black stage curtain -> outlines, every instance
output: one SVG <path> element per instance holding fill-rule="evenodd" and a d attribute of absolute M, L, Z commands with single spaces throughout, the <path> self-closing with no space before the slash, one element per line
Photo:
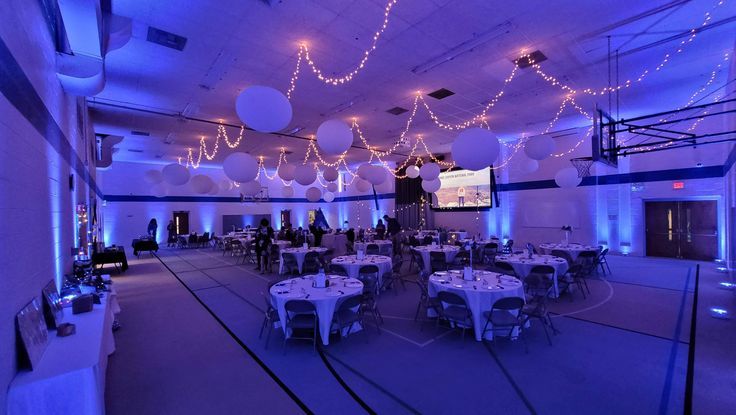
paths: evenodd
<path fill-rule="evenodd" d="M 413 179 L 409 178 L 395 180 L 395 205 L 396 217 L 403 229 L 415 229 L 419 228 L 421 215 L 419 201 L 423 195 L 427 201 L 427 196 L 421 186 L 421 178 Z M 403 170 L 398 173 L 402 175 L 406 172 Z"/>

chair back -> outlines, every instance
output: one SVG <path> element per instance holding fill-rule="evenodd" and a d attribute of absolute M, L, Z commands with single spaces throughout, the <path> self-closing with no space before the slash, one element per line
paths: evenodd
<path fill-rule="evenodd" d="M 380 253 L 380 249 L 379 245 L 375 244 L 368 244 L 366 247 L 366 254 L 369 255 L 379 255 Z"/>
<path fill-rule="evenodd" d="M 511 275 L 515 275 L 515 271 L 512 265 L 506 262 L 501 261 L 497 261 L 496 263 L 495 261 L 494 267 L 499 270 L 503 272 L 502 273 Z"/>
<path fill-rule="evenodd" d="M 287 264 L 291 264 L 296 265 L 297 261 L 296 257 L 293 253 L 287 252 L 285 252 L 281 254 L 281 256 L 282 260 L 285 265 Z"/>
<path fill-rule="evenodd" d="M 441 291 L 437 293 L 437 297 L 441 302 L 452 305 L 457 306 L 467 307 L 465 299 L 459 295 L 452 292 L 446 291 Z"/>
<path fill-rule="evenodd" d="M 548 276 L 549 278 L 553 278 L 556 269 L 549 265 L 536 265 L 530 270 L 530 274 L 535 274 L 539 275 Z"/>
<path fill-rule="evenodd" d="M 350 310 L 360 306 L 362 299 L 360 295 L 356 295 L 347 298 L 339 305 L 338 310 Z"/>
<path fill-rule="evenodd" d="M 287 313 L 304 314 L 316 314 L 316 310 L 314 304 L 306 300 L 290 300 L 285 303 L 284 308 Z"/>
<path fill-rule="evenodd" d="M 379 272 L 379 269 L 377 265 L 364 265 L 359 268 L 359 278 L 363 279 L 362 278 L 363 276 L 368 275 L 377 276 Z"/>
<path fill-rule="evenodd" d="M 376 292 L 378 283 L 378 279 L 377 274 L 361 274 L 359 277 L 364 286 L 363 291 L 364 296 L 372 297 L 375 292 Z"/>
<path fill-rule="evenodd" d="M 333 275 L 348 276 L 348 273 L 346 269 L 342 266 L 338 264 L 330 264 L 329 269 L 329 273 Z"/>
<path fill-rule="evenodd" d="M 499 310 L 512 311 L 519 310 L 523 307 L 525 303 L 523 298 L 519 297 L 505 297 L 496 301 L 492 306 L 492 310 Z"/>
<path fill-rule="evenodd" d="M 568 252 L 563 250 L 558 250 L 556 249 L 551 251 L 551 255 L 565 259 L 568 263 L 571 266 L 574 262 L 572 258 Z"/>
<path fill-rule="evenodd" d="M 431 245 L 431 244 L 434 240 L 434 238 L 432 236 L 428 235 L 424 237 L 422 241 L 422 245 Z"/>

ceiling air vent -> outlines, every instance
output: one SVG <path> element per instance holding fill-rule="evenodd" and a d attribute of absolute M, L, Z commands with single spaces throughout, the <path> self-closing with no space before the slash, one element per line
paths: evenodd
<path fill-rule="evenodd" d="M 148 132 L 138 131 L 134 130 L 130 132 L 132 135 L 141 136 L 150 136 L 150 133 Z"/>
<path fill-rule="evenodd" d="M 395 115 L 399 115 L 409 111 L 408 110 L 408 109 L 402 107 L 396 106 L 386 111 L 389 113 Z"/>
<path fill-rule="evenodd" d="M 537 50 L 528 55 L 517 59 L 513 61 L 519 68 L 526 68 L 534 64 L 538 64 L 548 59 L 541 51 Z"/>
<path fill-rule="evenodd" d="M 148 30 L 147 39 L 149 41 L 160 45 L 166 47 L 181 51 L 183 50 L 187 42 L 187 38 L 159 29 L 149 26 Z"/>
<path fill-rule="evenodd" d="M 455 93 L 445 88 L 441 88 L 428 94 L 430 96 L 436 99 L 440 100 L 450 96 L 454 95 Z"/>

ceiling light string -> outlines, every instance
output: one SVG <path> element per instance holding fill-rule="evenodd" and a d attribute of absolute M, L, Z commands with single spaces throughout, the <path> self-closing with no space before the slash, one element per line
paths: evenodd
<path fill-rule="evenodd" d="M 711 10 L 705 13 L 704 21 L 697 27 L 689 30 L 690 35 L 681 41 L 673 52 L 666 53 L 661 61 L 652 72 L 646 68 L 635 80 L 629 79 L 621 84 L 615 86 L 605 87 L 597 90 L 593 88 L 586 88 L 578 90 L 568 85 L 563 83 L 555 77 L 544 72 L 539 63 L 533 63 L 531 66 L 540 77 L 552 85 L 558 86 L 562 89 L 572 94 L 578 93 L 578 92 L 595 96 L 618 91 L 622 89 L 631 87 L 635 83 L 641 82 L 651 73 L 658 72 L 666 66 L 672 56 L 682 53 L 688 44 L 694 40 L 700 30 L 709 24 L 712 19 L 712 11 L 725 3 L 725 0 L 720 0 L 713 6 Z"/>
<path fill-rule="evenodd" d="M 325 76 L 323 72 L 311 57 L 309 47 L 306 42 L 302 42 L 299 46 L 299 52 L 297 58 L 297 64 L 290 81 L 290 86 L 286 96 L 290 98 L 294 90 L 299 76 L 301 60 L 304 59 L 311 69 L 313 73 L 318 79 L 326 84 L 335 86 L 350 82 L 365 66 L 372 52 L 376 49 L 378 41 L 387 28 L 391 11 L 399 0 L 389 0 L 384 9 L 383 22 L 373 35 L 371 46 L 363 52 L 363 56 L 356 66 L 345 75 L 338 77 Z"/>

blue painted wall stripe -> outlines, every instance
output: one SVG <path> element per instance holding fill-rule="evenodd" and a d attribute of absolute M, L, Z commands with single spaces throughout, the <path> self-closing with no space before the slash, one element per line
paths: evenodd
<path fill-rule="evenodd" d="M 169 196 L 158 198 L 154 196 L 144 195 L 105 195 L 103 200 L 113 202 L 207 202 L 230 203 L 241 203 L 240 197 L 195 196 Z M 268 203 L 329 203 L 323 201 L 317 202 L 310 202 L 305 198 L 270 198 Z M 375 198 L 371 195 L 355 196 L 337 197 L 330 203 L 365 200 L 371 201 Z M 388 199 L 395 199 L 395 193 L 382 194 L 377 196 L 379 200 Z M 255 202 L 245 202 L 249 204 Z"/>
<path fill-rule="evenodd" d="M 4 41 L 0 37 L 0 91 L 8 100 L 28 121 L 36 130 L 52 147 L 72 169 L 98 195 L 102 194 L 94 179 L 87 168 L 74 150 L 69 141 L 53 117 L 21 67 L 8 48 Z"/>

